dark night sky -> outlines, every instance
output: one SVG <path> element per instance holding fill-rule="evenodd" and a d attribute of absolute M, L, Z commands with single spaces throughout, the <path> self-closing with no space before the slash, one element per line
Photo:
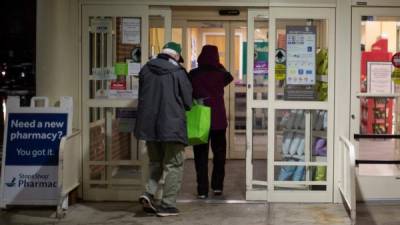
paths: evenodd
<path fill-rule="evenodd" d="M 0 100 L 12 95 L 16 95 L 20 96 L 22 105 L 29 105 L 30 98 L 35 95 L 36 86 L 35 63 L 36 51 L 35 53 L 36 37 L 36 0 L 0 0 Z M 0 122 L 0 130 L 2 125 Z"/>
<path fill-rule="evenodd" d="M 1 0 L 0 5 L 0 60 L 12 63 L 30 62 L 34 64 L 35 58 L 35 41 L 36 33 L 35 35 L 36 25 L 36 0 Z M 14 51 L 14 56 L 10 58 L 10 51 Z"/>

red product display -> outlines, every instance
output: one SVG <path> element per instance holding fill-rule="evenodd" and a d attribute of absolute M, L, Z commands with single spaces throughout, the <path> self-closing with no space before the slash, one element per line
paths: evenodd
<path fill-rule="evenodd" d="M 391 134 L 392 130 L 393 110 L 392 112 L 393 106 L 393 99 L 387 98 L 361 98 L 361 130 L 363 134 Z"/>
<path fill-rule="evenodd" d="M 361 129 L 362 133 L 367 134 L 389 134 L 392 132 L 393 106 L 393 99 L 387 98 L 361 98 Z M 391 62 L 392 58 L 392 53 L 388 51 L 388 39 L 378 39 L 372 46 L 371 51 L 366 52 L 362 52 L 361 59 L 361 77 L 360 84 L 361 92 L 367 92 L 367 66 L 368 62 Z"/>

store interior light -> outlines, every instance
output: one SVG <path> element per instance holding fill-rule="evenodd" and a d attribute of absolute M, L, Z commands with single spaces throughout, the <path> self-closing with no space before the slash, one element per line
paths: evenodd
<path fill-rule="evenodd" d="M 24 78 L 25 77 L 25 73 L 23 72 L 21 72 L 21 77 Z"/>
<path fill-rule="evenodd" d="M 6 75 L 6 71 L 2 71 L 1 73 L 3 77 L 4 76 Z"/>

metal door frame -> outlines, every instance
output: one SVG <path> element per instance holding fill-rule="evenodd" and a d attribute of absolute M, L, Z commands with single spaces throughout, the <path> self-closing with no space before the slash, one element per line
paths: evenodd
<path fill-rule="evenodd" d="M 86 200 L 105 201 L 103 200 L 124 201 L 135 201 L 144 189 L 136 190 L 127 189 L 91 188 L 91 184 L 111 184 L 109 178 L 105 180 L 97 181 L 90 179 L 90 165 L 120 166 L 123 165 L 134 166 L 132 165 L 140 166 L 142 175 L 142 179 L 138 179 L 127 180 L 121 183 L 124 184 L 129 183 L 143 186 L 147 175 L 147 170 L 145 148 L 144 142 L 140 142 L 137 154 L 138 158 L 134 160 L 119 160 L 93 161 L 89 161 L 90 146 L 89 119 L 89 109 L 92 107 L 104 108 L 125 107 L 136 107 L 137 103 L 137 99 L 97 99 L 89 97 L 89 83 L 92 78 L 87 72 L 89 69 L 89 19 L 92 17 L 135 17 L 141 19 L 141 41 L 140 45 L 142 50 L 141 59 L 143 65 L 148 59 L 148 53 L 149 15 L 159 15 L 164 17 L 165 35 L 166 40 L 171 40 L 171 11 L 168 7 L 158 8 L 149 8 L 149 6 L 139 5 L 82 5 L 82 28 L 81 32 L 82 38 L 82 69 L 81 73 L 82 81 L 82 134 L 83 140 L 82 144 L 83 154 L 83 198 Z M 109 139 L 110 132 L 106 132 Z M 121 182 L 116 182 L 117 185 Z"/>

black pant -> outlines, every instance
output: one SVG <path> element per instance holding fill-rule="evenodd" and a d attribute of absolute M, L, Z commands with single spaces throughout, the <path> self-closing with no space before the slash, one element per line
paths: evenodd
<path fill-rule="evenodd" d="M 193 147 L 194 151 L 194 155 L 195 165 L 197 177 L 197 190 L 199 195 L 204 195 L 208 194 L 209 185 L 208 178 L 208 162 L 209 144 L 211 141 L 211 147 L 213 154 L 213 168 L 211 182 L 211 188 L 214 190 L 223 190 L 223 184 L 225 173 L 226 147 L 226 142 L 225 129 L 223 130 L 210 130 L 209 138 L 209 142 L 206 144 L 196 145 Z"/>

